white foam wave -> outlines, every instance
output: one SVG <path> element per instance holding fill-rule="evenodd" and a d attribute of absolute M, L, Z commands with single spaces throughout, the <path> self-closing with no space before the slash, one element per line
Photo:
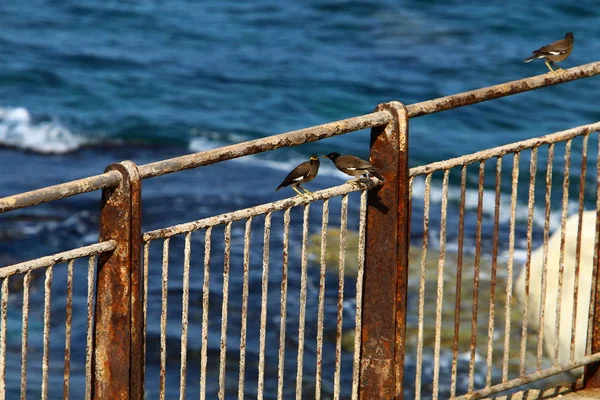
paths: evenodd
<path fill-rule="evenodd" d="M 18 108 L 0 108 L 0 145 L 8 146 L 41 153 L 65 153 L 73 151 L 79 148 L 84 142 L 83 138 L 74 134 L 58 122 L 53 121 L 34 123 L 28 110 L 19 106 Z"/>

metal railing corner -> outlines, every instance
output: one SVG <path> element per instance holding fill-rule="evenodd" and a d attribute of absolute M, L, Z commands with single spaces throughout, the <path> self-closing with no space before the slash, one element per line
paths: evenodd
<path fill-rule="evenodd" d="M 402 398 L 403 388 L 406 307 L 406 292 L 408 273 L 409 195 L 408 156 L 408 113 L 402 103 L 393 102 L 379 105 L 375 111 L 387 111 L 392 118 L 386 126 L 374 127 L 371 132 L 371 162 L 379 169 L 386 180 L 385 184 L 369 191 L 367 205 L 366 252 L 363 296 L 364 300 L 362 314 L 361 373 L 359 387 L 360 399 Z"/>
<path fill-rule="evenodd" d="M 118 247 L 112 252 L 101 255 L 98 260 L 96 309 L 94 322 L 95 327 L 92 389 L 92 399 L 143 399 L 143 334 L 141 286 L 141 178 L 137 167 L 131 160 L 107 166 L 106 172 L 118 171 L 122 177 L 120 184 L 115 189 L 107 188 L 103 190 L 102 196 L 100 222 L 100 241 L 115 240 Z"/>

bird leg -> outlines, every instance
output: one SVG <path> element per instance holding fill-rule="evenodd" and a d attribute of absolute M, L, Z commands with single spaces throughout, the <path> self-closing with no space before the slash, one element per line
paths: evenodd
<path fill-rule="evenodd" d="M 302 189 L 306 194 L 310 195 L 314 194 L 313 193 L 305 188 L 301 187 L 299 188 Z"/>
<path fill-rule="evenodd" d="M 545 63 L 548 68 L 549 68 L 550 72 L 558 72 L 552 68 L 550 63 L 546 60 Z"/>
<path fill-rule="evenodd" d="M 303 197 L 304 197 L 305 193 L 302 192 L 298 190 L 298 188 L 294 185 L 292 185 L 292 189 L 299 195 Z"/>

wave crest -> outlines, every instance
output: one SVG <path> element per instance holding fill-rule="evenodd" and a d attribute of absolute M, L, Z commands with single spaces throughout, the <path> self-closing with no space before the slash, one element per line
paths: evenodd
<path fill-rule="evenodd" d="M 0 146 L 6 146 L 46 154 L 60 154 L 74 151 L 81 147 L 85 139 L 74 134 L 64 126 L 55 121 L 34 123 L 28 110 L 21 107 L 16 108 L 0 108 Z"/>

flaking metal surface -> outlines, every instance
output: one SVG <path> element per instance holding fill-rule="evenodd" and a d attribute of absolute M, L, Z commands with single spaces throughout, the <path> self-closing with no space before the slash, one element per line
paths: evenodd
<path fill-rule="evenodd" d="M 392 117 L 390 122 L 385 128 L 373 128 L 371 135 L 371 161 L 380 171 L 386 180 L 385 184 L 376 190 L 371 190 L 368 194 L 365 266 L 363 296 L 366 300 L 363 306 L 362 324 L 361 369 L 359 388 L 359 399 L 402 398 L 403 348 L 404 333 L 396 331 L 397 327 L 405 317 L 405 290 L 396 297 L 397 291 L 406 286 L 406 282 L 398 282 L 405 279 L 407 263 L 398 259 L 403 246 L 407 247 L 407 237 L 398 237 L 399 232 L 408 232 L 408 170 L 405 164 L 407 157 L 406 150 L 407 138 L 400 137 L 407 132 L 407 117 L 400 103 L 378 105 L 377 111 L 385 110 Z M 400 197 L 406 203 L 401 206 Z M 398 328 L 403 331 L 404 326 Z"/>
<path fill-rule="evenodd" d="M 139 372 L 131 369 L 140 361 L 132 360 L 132 338 L 142 338 L 132 334 L 132 272 L 137 268 L 131 268 L 134 259 L 132 241 L 137 237 L 135 248 L 139 249 L 141 233 L 136 235 L 134 224 L 139 223 L 139 215 L 131 209 L 137 195 L 133 192 L 140 190 L 139 184 L 131 183 L 136 180 L 135 167 L 132 163 L 110 165 L 107 171 L 116 170 L 124 177 L 121 183 L 116 189 L 104 189 L 102 199 L 102 210 L 100 218 L 100 241 L 114 240 L 118 243 L 115 251 L 109 254 L 103 254 L 99 257 L 97 276 L 97 294 L 95 320 L 95 334 L 93 372 L 93 398 L 99 400 L 116 400 L 133 398 L 131 391 L 140 389 L 139 384 L 134 381 L 140 377 Z M 141 355 L 141 346 L 133 353 Z"/>

